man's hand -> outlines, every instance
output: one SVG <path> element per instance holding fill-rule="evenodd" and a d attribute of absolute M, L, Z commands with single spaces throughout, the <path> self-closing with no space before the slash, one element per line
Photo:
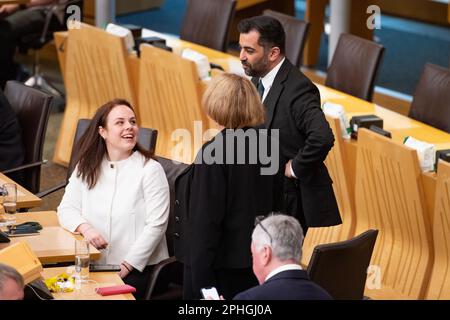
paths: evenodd
<path fill-rule="evenodd" d="M 285 168 L 285 176 L 288 178 L 295 178 L 292 174 L 291 168 L 291 164 L 292 160 L 290 160 L 286 163 Z"/>
<path fill-rule="evenodd" d="M 95 228 L 90 225 L 86 223 L 82 223 L 77 229 L 84 237 L 87 240 L 97 249 L 105 249 L 108 245 L 108 243 L 104 238 Z"/>
<path fill-rule="evenodd" d="M 8 16 L 14 13 L 19 10 L 19 5 L 17 4 L 6 4 L 8 5 L 4 5 L 0 6 L 0 17 Z"/>

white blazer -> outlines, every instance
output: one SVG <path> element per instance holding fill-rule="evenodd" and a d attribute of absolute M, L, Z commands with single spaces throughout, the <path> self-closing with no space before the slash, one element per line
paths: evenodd
<path fill-rule="evenodd" d="M 93 189 L 89 190 L 86 183 L 82 182 L 81 177 L 76 176 L 77 168 L 73 173 L 66 188 L 63 198 L 57 210 L 60 224 L 69 231 L 74 232 L 79 225 L 87 222 L 103 235 L 109 244 L 107 249 L 102 250 L 101 259 L 95 263 L 102 264 L 119 264 L 124 260 L 141 272 L 147 265 L 155 264 L 168 257 L 167 245 L 165 236 L 169 215 L 169 206 L 170 198 L 168 182 L 162 167 L 158 162 L 151 159 L 146 163 L 143 155 L 136 151 L 127 159 L 116 162 L 110 162 L 105 157 L 101 165 L 101 172 L 98 180 Z"/>

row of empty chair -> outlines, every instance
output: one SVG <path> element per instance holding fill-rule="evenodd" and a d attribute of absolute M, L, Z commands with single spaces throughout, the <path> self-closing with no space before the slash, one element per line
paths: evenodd
<path fill-rule="evenodd" d="M 450 279 L 447 275 L 450 267 L 450 250 L 447 245 L 450 234 L 450 164 L 443 161 L 439 162 L 435 197 L 434 212 L 428 212 L 423 191 L 420 168 L 416 151 L 397 142 L 365 129 L 358 132 L 356 174 L 354 190 L 346 178 L 348 174 L 348 166 L 344 165 L 345 153 L 342 149 L 342 143 L 338 119 L 327 117 L 337 139 L 335 146 L 327 157 L 326 164 L 334 181 L 334 186 L 343 222 L 341 226 L 322 228 L 310 228 L 305 239 L 302 264 L 307 266 L 315 245 L 347 240 L 369 229 L 378 229 L 379 233 L 370 264 L 379 270 L 380 286 L 372 289 L 366 289 L 366 295 L 376 299 L 446 299 L 450 297 L 447 290 L 450 286 Z"/>

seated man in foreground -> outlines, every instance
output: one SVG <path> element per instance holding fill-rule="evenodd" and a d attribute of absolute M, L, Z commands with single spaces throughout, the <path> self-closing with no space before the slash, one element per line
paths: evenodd
<path fill-rule="evenodd" d="M 303 241 L 303 233 L 299 222 L 293 217 L 279 214 L 281 215 L 273 215 L 258 222 L 255 227 L 252 236 L 251 250 L 253 259 L 253 271 L 261 285 L 249 289 L 240 293 L 234 297 L 234 300 L 328 300 L 332 298 L 324 289 L 310 280 L 305 272 L 299 264 L 301 257 L 301 248 Z"/>

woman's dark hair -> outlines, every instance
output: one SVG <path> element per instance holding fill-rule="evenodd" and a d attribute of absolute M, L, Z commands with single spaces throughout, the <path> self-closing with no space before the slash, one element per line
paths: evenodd
<path fill-rule="evenodd" d="M 107 118 L 112 109 L 120 105 L 124 105 L 130 108 L 134 112 L 133 108 L 129 102 L 123 99 L 115 99 L 108 102 L 98 109 L 87 129 L 74 148 L 76 156 L 75 162 L 78 166 L 77 173 L 77 177 L 81 177 L 82 181 L 88 184 L 88 189 L 92 189 L 96 184 L 99 178 L 101 165 L 103 158 L 107 152 L 106 143 L 99 133 L 99 126 L 106 128 Z M 146 150 L 137 143 L 133 149 L 133 151 L 139 151 L 144 156 L 147 161 L 154 156 L 153 151 Z"/>
<path fill-rule="evenodd" d="M 265 48 L 279 47 L 281 55 L 285 53 L 285 33 L 284 29 L 282 25 L 277 19 L 267 16 L 257 16 L 241 20 L 238 25 L 238 29 L 239 33 L 248 33 L 253 30 L 257 31 L 260 35 L 258 42 L 259 45 Z"/>

